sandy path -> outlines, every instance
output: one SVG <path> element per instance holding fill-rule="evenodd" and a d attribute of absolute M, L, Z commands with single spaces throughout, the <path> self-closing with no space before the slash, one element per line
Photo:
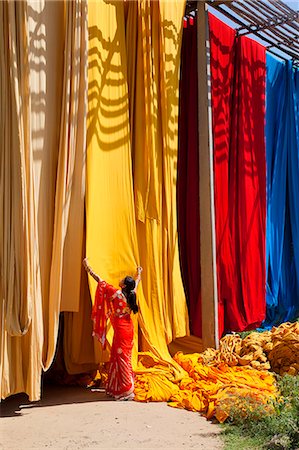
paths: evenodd
<path fill-rule="evenodd" d="M 44 392 L 43 401 L 30 404 L 23 395 L 16 396 L 6 400 L 1 404 L 0 441 L 0 448 L 4 450 L 45 449 L 45 448 L 70 450 L 81 449 L 171 449 L 202 449 L 217 450 L 222 448 L 221 441 L 219 437 L 219 427 L 208 422 L 198 414 L 168 407 L 165 403 L 153 403 L 143 404 L 135 402 L 117 402 L 108 400 L 102 392 L 91 392 L 81 388 L 47 387 Z"/>

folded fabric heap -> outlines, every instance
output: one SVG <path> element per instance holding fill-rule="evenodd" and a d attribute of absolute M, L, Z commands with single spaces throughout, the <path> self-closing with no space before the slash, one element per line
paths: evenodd
<path fill-rule="evenodd" d="M 292 375 L 299 375 L 299 321 L 294 323 L 285 323 L 276 328 L 273 326 L 271 334 L 272 348 L 268 355 L 268 359 L 271 365 L 272 370 L 281 375 L 287 374 Z"/>
<path fill-rule="evenodd" d="M 171 406 L 183 408 L 204 413 L 209 420 L 215 416 L 219 422 L 223 422 L 229 415 L 230 405 L 235 403 L 241 398 L 245 398 L 250 399 L 256 403 L 263 405 L 268 405 L 277 395 L 274 376 L 267 371 L 256 370 L 250 367 L 245 367 L 237 366 L 231 367 L 226 363 L 222 362 L 215 366 L 209 366 L 202 363 L 200 354 L 185 355 L 179 353 L 173 358 L 188 372 L 188 376 L 179 383 L 180 391 L 173 395 L 169 404 Z"/>
<path fill-rule="evenodd" d="M 201 353 L 200 357 L 200 361 L 204 364 L 216 366 L 221 362 L 227 363 L 230 366 L 250 366 L 256 369 L 263 370 L 272 370 L 281 375 L 285 374 L 296 375 L 299 373 L 299 322 L 292 323 L 286 322 L 277 327 L 273 327 L 271 331 L 259 332 L 252 332 L 243 339 L 237 334 L 232 334 L 224 336 L 220 341 L 219 349 L 217 350 L 210 348 Z"/>
<path fill-rule="evenodd" d="M 271 412 L 271 401 L 278 396 L 274 375 L 270 370 L 282 375 L 286 373 L 296 376 L 299 372 L 299 323 L 284 323 L 270 331 L 260 332 L 252 332 L 243 339 L 237 334 L 226 335 L 220 341 L 219 349 L 210 348 L 201 353 L 185 354 L 178 352 L 174 357 L 174 361 L 183 369 L 180 380 L 176 377 L 177 367 L 162 361 L 149 353 L 139 353 L 135 383 L 135 399 L 142 402 L 151 401 L 168 401 L 170 406 L 201 412 L 208 418 L 216 417 L 219 422 L 224 422 L 229 416 L 232 408 L 238 407 L 238 411 L 242 414 L 242 403 L 244 403 L 244 415 L 247 408 L 255 408 L 260 404 L 264 409 L 265 413 Z"/>
<path fill-rule="evenodd" d="M 176 373 L 176 368 L 170 364 L 161 360 L 149 352 L 142 352 L 138 354 L 138 362 L 137 367 L 135 370 L 135 387 L 134 391 L 135 395 L 135 400 L 142 402 L 147 402 L 152 401 L 156 402 L 165 401 L 169 401 L 171 397 L 180 391 L 178 384 Z M 184 371 L 181 372 L 184 376 Z"/>
<path fill-rule="evenodd" d="M 135 382 L 135 400 L 143 402 L 150 401 L 168 401 L 170 406 L 204 413 L 209 419 L 214 416 L 222 423 L 229 415 L 230 403 L 235 401 L 239 398 L 247 396 L 264 405 L 268 404 L 270 399 L 276 398 L 277 393 L 274 376 L 266 371 L 262 371 L 247 367 L 230 367 L 225 363 L 220 363 L 217 367 L 205 365 L 201 362 L 201 355 L 197 353 L 186 355 L 180 352 L 175 355 L 174 359 L 184 370 L 180 381 L 175 380 L 174 368 L 148 353 L 142 353 L 139 357 Z"/>

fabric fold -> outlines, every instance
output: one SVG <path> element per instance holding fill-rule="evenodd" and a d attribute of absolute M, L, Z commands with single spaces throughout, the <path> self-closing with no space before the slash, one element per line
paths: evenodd
<path fill-rule="evenodd" d="M 177 181 L 178 219 L 178 227 L 180 260 L 182 275 L 189 311 L 191 334 L 202 338 L 201 288 L 200 245 L 199 187 L 199 151 L 198 128 L 198 84 L 197 61 L 197 23 L 196 18 L 192 24 L 188 23 L 183 32 L 181 56 L 180 98 L 179 121 L 179 135 Z"/>
<path fill-rule="evenodd" d="M 230 331 L 241 331 L 259 326 L 265 317 L 265 242 L 266 194 L 265 137 L 264 133 L 265 117 L 265 48 L 255 41 L 244 36 L 236 37 L 235 31 L 210 14 L 209 18 L 211 47 L 212 103 L 214 147 L 215 192 L 216 237 L 219 302 L 219 333 Z"/>
<path fill-rule="evenodd" d="M 298 89 L 298 69 L 294 69 L 291 62 L 285 62 L 267 54 L 267 94 L 266 127 L 267 169 L 267 190 L 268 194 L 267 209 L 266 255 L 267 269 L 267 315 L 263 325 L 267 328 L 285 321 L 297 319 L 299 313 L 299 269 L 298 265 L 299 237 L 298 229 L 299 217 L 298 199 L 299 185 L 299 170 Z"/>

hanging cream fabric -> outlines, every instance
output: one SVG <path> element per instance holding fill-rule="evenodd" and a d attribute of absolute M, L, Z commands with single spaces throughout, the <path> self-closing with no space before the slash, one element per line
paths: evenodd
<path fill-rule="evenodd" d="M 46 370 L 50 365 L 54 356 L 57 337 L 60 306 L 63 285 L 64 302 L 62 309 L 77 311 L 79 306 L 81 273 L 85 180 L 86 116 L 87 94 L 87 22 L 86 3 L 78 0 L 73 2 L 66 2 L 65 7 L 66 11 L 64 61 L 62 94 L 62 110 L 60 124 L 60 138 L 55 197 L 54 233 L 50 275 L 48 321 L 44 324 L 48 334 L 44 347 L 44 362 Z"/>
<path fill-rule="evenodd" d="M 1 165 L 1 191 L 4 223 L 1 254 L 3 258 L 1 276 L 3 283 L 3 295 L 5 299 L 6 319 L 6 330 L 13 336 L 19 336 L 26 334 L 31 323 L 32 309 L 32 282 L 31 277 L 32 267 L 30 259 L 32 252 L 32 243 L 30 233 L 30 195 L 32 191 L 32 177 L 30 161 L 31 151 L 28 80 L 28 37 L 25 5 L 20 5 L 15 9 L 14 4 L 4 2 L 1 6 L 2 13 L 3 35 L 1 41 L 3 46 L 1 50 L 2 64 L 1 71 L 4 82 L 1 101 L 4 129 L 1 135 L 3 139 Z"/>
<path fill-rule="evenodd" d="M 30 103 L 28 57 L 27 5 L 23 2 L 5 2 L 0 2 L 0 109 L 0 140 L 0 215 L 3 219 L 1 223 L 0 236 L 1 319 L 1 349 L 0 390 L 1 398 L 20 392 L 27 392 L 31 400 L 36 400 L 40 397 L 41 354 L 43 338 L 41 305 L 40 301 L 40 287 L 37 275 L 38 255 L 35 243 L 36 231 L 35 209 L 33 191 L 32 152 L 30 130 Z"/>
<path fill-rule="evenodd" d="M 65 312 L 63 324 L 63 342 L 64 362 L 67 372 L 71 374 L 83 373 L 97 369 L 99 363 L 110 360 L 108 351 L 103 352 L 96 338 L 92 337 L 91 305 L 91 300 L 87 280 L 86 272 L 83 270 L 80 277 L 81 281 L 81 288 L 79 310 L 78 312 Z"/>
<path fill-rule="evenodd" d="M 64 246 L 63 272 L 61 302 L 61 311 L 65 311 L 64 316 L 64 361 L 68 373 L 74 374 L 95 369 L 100 361 L 108 358 L 108 354 L 102 355 L 100 347 L 92 336 L 91 303 L 86 274 L 81 264 L 85 254 L 85 244 L 83 236 L 84 203 L 85 189 L 86 131 L 87 97 L 87 46 L 88 42 L 87 15 L 87 6 L 85 2 L 77 3 L 67 2 L 67 34 L 72 38 L 68 39 L 70 46 L 67 53 L 66 67 L 79 65 L 81 73 L 73 68 L 73 76 L 77 77 L 76 82 L 69 87 L 73 90 L 73 96 L 79 103 L 78 111 L 73 101 L 70 107 L 74 127 L 72 129 L 74 134 L 78 126 L 77 136 L 73 136 L 73 141 L 78 137 L 76 153 L 73 157 L 74 170 L 70 188 L 70 206 L 67 230 Z M 68 80 L 73 82 L 73 78 L 69 76 Z"/>
<path fill-rule="evenodd" d="M 130 111 L 134 113 L 131 119 L 131 127 L 134 163 L 134 188 L 136 207 L 138 245 L 143 269 L 143 289 L 147 300 L 142 309 L 142 316 L 149 334 L 150 342 L 154 342 L 154 334 L 168 343 L 174 339 L 188 334 L 188 317 L 179 264 L 177 235 L 176 202 L 176 173 L 178 138 L 178 92 L 182 22 L 185 5 L 185 1 L 159 2 L 148 0 L 138 0 L 137 56 L 134 55 L 135 47 L 129 43 L 134 41 L 135 32 L 134 26 L 128 23 L 127 32 L 127 48 L 130 67 L 135 67 L 136 73 L 129 76 Z M 129 10 L 136 8 L 133 1 L 129 6 Z"/>
<path fill-rule="evenodd" d="M 43 349 L 43 362 L 46 368 L 53 357 L 56 340 L 53 331 L 53 324 L 57 319 L 60 299 L 50 296 L 50 284 L 52 253 L 55 259 L 57 240 L 53 243 L 54 233 L 54 221 L 57 222 L 57 213 L 55 217 L 55 194 L 59 176 L 57 171 L 59 152 L 61 108 L 62 104 L 64 32 L 65 23 L 63 2 L 47 2 L 43 0 L 27 0 L 29 37 L 29 59 L 31 102 L 31 128 L 36 212 L 38 226 L 37 241 L 39 256 L 39 273 L 41 284 L 41 294 L 43 317 L 44 336 Z"/>
<path fill-rule="evenodd" d="M 68 166 L 65 176 L 65 199 L 69 209 L 68 220 L 64 224 L 65 237 L 63 251 L 62 289 L 60 311 L 79 312 L 81 280 L 84 216 L 85 188 L 86 146 L 87 86 L 88 88 L 87 70 L 88 34 L 87 11 L 87 2 L 83 0 L 70 1 L 66 2 L 66 31 L 67 37 L 65 45 L 65 55 L 66 53 L 64 72 L 65 78 L 64 105 L 64 116 L 61 122 L 61 134 L 65 143 L 61 142 L 61 150 L 64 146 L 68 159 L 67 166 L 71 165 L 71 170 Z"/>
<path fill-rule="evenodd" d="M 84 202 L 85 172 L 85 154 L 87 82 L 87 19 L 86 2 L 79 0 L 72 2 L 51 2 L 28 0 L 29 28 L 32 32 L 30 43 L 30 80 L 32 96 L 36 101 L 32 103 L 32 133 L 35 179 L 35 190 L 37 209 L 40 262 L 40 274 L 42 286 L 44 329 L 43 363 L 46 370 L 50 365 L 55 352 L 60 308 L 77 311 L 79 306 Z"/>
<path fill-rule="evenodd" d="M 3 35 L 1 53 L 1 86 L 5 86 L 1 100 L 1 114 L 4 118 L 4 124 L 0 171 L 0 183 L 1 187 L 0 202 L 5 224 L 1 232 L 1 277 L 4 281 L 1 286 L 4 302 L 1 306 L 1 382 L 1 398 L 20 392 L 26 392 L 32 401 L 40 398 L 41 367 L 48 368 L 53 358 L 56 344 L 61 297 L 65 295 L 63 307 L 70 311 L 79 309 L 83 227 L 85 172 L 87 76 L 87 16 L 86 3 L 81 0 L 70 2 L 46 2 L 42 0 L 29 0 L 25 2 L 5 2 L 0 4 L 1 17 L 0 28 Z M 71 276 L 77 276 L 75 283 Z"/>
<path fill-rule="evenodd" d="M 96 370 L 100 362 L 105 362 L 109 360 L 109 350 L 103 351 L 96 338 L 92 336 L 91 308 L 92 304 L 89 289 L 87 275 L 82 265 L 81 267 L 80 282 L 80 299 L 78 312 L 63 312 L 63 356 L 65 368 L 69 374 L 74 374 L 83 373 L 89 371 Z M 81 263 L 85 255 L 85 243 L 86 237 L 84 232 L 83 239 L 83 243 L 82 252 L 80 258 Z"/>

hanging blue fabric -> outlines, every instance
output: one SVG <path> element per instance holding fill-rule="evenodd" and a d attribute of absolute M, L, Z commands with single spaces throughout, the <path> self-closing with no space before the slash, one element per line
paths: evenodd
<path fill-rule="evenodd" d="M 268 54 L 267 59 L 266 114 L 266 148 L 267 170 L 267 226 L 266 233 L 267 309 L 264 327 L 270 327 L 286 321 L 298 318 L 299 314 L 299 90 L 299 83 L 298 70 L 294 70 L 291 61 L 283 62 Z"/>

